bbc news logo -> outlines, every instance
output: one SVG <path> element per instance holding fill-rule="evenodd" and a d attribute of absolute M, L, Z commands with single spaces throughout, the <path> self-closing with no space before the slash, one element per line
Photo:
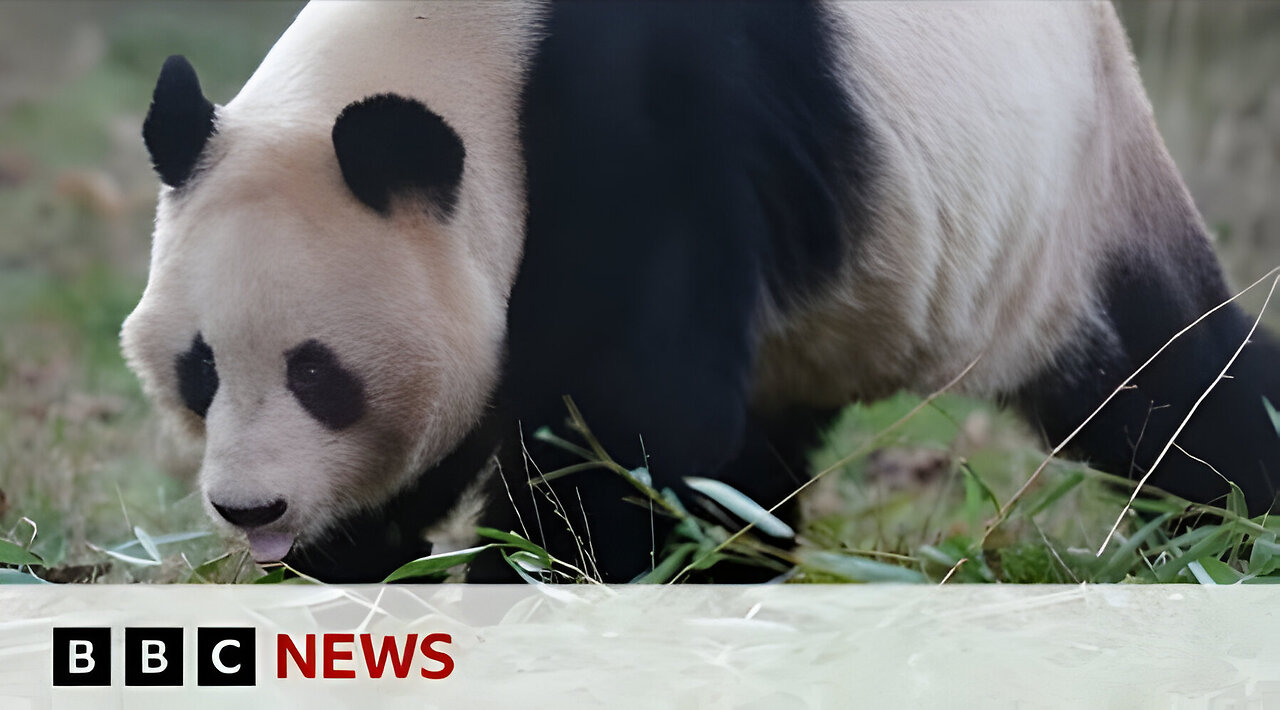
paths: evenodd
<path fill-rule="evenodd" d="M 446 647 L 453 643 L 449 633 L 377 637 L 367 633 L 323 633 L 293 637 L 287 634 L 275 635 L 275 678 L 315 679 L 396 678 L 418 677 L 430 680 L 446 679 L 454 670 L 455 662 Z M 249 627 L 198 627 L 196 634 L 195 652 L 196 684 L 200 686 L 253 686 L 257 684 L 256 629 Z M 124 685 L 129 686 L 184 686 L 184 629 L 177 627 L 132 627 L 124 629 Z M 108 686 L 112 684 L 112 629 L 108 627 L 53 628 L 53 686 Z"/>
<path fill-rule="evenodd" d="M 124 682 L 126 686 L 182 686 L 184 682 L 184 629 L 177 627 L 131 627 L 124 630 Z M 256 630 L 251 627 L 200 627 L 196 635 L 196 681 L 200 686 L 251 686 L 256 684 Z M 112 682 L 112 629 L 106 627 L 86 628 L 53 628 L 53 686 L 109 686 Z"/>

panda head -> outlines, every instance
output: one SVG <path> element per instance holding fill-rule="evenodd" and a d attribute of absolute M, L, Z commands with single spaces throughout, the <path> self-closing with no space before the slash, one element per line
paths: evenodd
<path fill-rule="evenodd" d="M 256 560 L 280 560 L 295 542 L 305 543 L 331 531 L 342 518 L 380 504 L 456 446 L 481 415 L 496 380 L 504 331 L 505 289 L 494 280 L 466 231 L 466 152 L 462 139 L 442 118 L 418 101 L 390 93 L 344 101 L 325 116 L 277 115 L 235 106 L 215 107 L 203 96 L 195 73 L 183 57 L 172 57 L 164 64 L 142 134 L 162 183 L 148 283 L 139 304 L 123 325 L 122 348 L 150 398 L 205 444 L 200 483 L 210 517 L 246 532 Z"/>

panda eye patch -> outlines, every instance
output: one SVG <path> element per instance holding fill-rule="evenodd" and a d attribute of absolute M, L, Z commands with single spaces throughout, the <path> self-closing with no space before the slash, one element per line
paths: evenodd
<path fill-rule="evenodd" d="M 325 345 L 314 339 L 304 342 L 286 352 L 286 383 L 289 390 L 308 413 L 326 428 L 336 431 L 350 426 L 360 419 L 365 409 L 364 385 L 357 376 L 342 366 L 335 353 Z"/>
<path fill-rule="evenodd" d="M 184 404 L 194 413 L 201 418 L 205 417 L 219 386 L 219 380 L 215 364 L 213 351 L 203 339 L 202 334 L 198 332 L 195 336 L 189 349 L 177 357 L 175 364 L 179 393 Z"/>

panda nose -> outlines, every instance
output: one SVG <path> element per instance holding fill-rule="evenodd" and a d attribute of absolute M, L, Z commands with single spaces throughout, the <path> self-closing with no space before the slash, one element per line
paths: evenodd
<path fill-rule="evenodd" d="M 263 505 L 251 507 L 234 507 L 211 503 L 216 511 L 225 519 L 232 524 L 242 528 L 252 528 L 266 525 L 280 518 L 285 512 L 288 504 L 282 499 L 277 499 L 269 503 Z"/>

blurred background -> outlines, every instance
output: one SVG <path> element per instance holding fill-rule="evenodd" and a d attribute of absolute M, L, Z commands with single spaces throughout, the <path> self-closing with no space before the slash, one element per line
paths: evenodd
<path fill-rule="evenodd" d="M 120 554 L 138 556 L 139 534 L 163 541 L 209 530 L 191 484 L 194 458 L 162 437 L 118 351 L 117 330 L 144 288 L 156 185 L 139 135 L 156 72 L 167 54 L 184 53 L 198 69 L 207 95 L 216 103 L 229 101 L 300 7 L 300 2 L 8 2 L 0 3 L 0 538 L 33 544 L 60 580 L 188 580 L 240 578 L 241 572 L 219 570 L 226 544 L 209 536 L 149 562 L 122 562 Z M 1242 288 L 1280 261 L 1280 3 L 1232 0 L 1212 2 L 1125 2 L 1118 4 L 1165 139 L 1215 237 L 1233 284 Z M 1012 420 L 978 403 L 956 401 L 949 415 L 904 433 L 893 453 L 850 464 L 849 476 L 904 476 L 908 490 L 958 446 L 997 448 L 1003 462 L 1036 460 L 1036 444 Z M 867 428 L 892 419 L 911 402 L 899 397 L 882 410 L 856 407 L 818 460 L 835 460 Z M 856 513 L 836 505 L 819 504 L 813 514 Z M 1280 306 L 1267 320 L 1280 329 Z M 100 549 L 112 546 L 119 554 L 105 557 Z"/>

